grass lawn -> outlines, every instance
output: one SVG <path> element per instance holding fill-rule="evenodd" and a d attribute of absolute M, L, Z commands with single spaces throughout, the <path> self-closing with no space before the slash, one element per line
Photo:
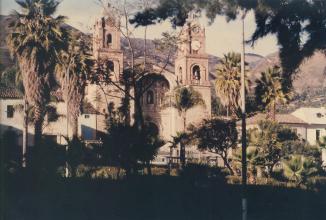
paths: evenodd
<path fill-rule="evenodd" d="M 7 181 L 5 199 L 5 219 L 12 220 L 91 220 L 125 220 L 129 219 L 136 220 L 156 220 L 174 219 L 178 220 L 189 219 L 205 219 L 209 220 L 226 219 L 241 219 L 241 187 L 237 185 L 227 185 L 215 182 L 194 183 L 193 181 L 186 181 L 178 177 L 158 176 L 148 177 L 144 176 L 118 181 L 75 179 L 46 181 L 38 186 L 31 182 L 27 183 L 22 181 L 14 180 Z M 249 206 L 248 220 L 282 220 L 299 219 L 326 220 L 326 192 L 323 188 L 319 192 L 266 186 L 249 186 L 248 190 Z"/>

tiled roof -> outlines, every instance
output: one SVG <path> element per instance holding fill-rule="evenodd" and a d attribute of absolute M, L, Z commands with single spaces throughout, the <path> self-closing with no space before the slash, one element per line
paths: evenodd
<path fill-rule="evenodd" d="M 23 99 L 23 94 L 20 93 L 17 89 L 12 87 L 0 86 L 0 99 Z M 63 101 L 62 92 L 59 90 L 55 90 L 57 91 L 51 91 L 50 95 L 56 99 L 56 101 Z"/>
<path fill-rule="evenodd" d="M 278 123 L 283 124 L 305 124 L 307 123 L 297 117 L 293 115 L 289 114 L 276 114 L 276 116 L 275 118 Z M 254 116 L 246 119 L 247 124 L 257 124 L 259 121 L 266 120 L 266 114 L 260 113 L 259 113 Z"/>
<path fill-rule="evenodd" d="M 17 89 L 8 87 L 0 86 L 0 99 L 22 99 L 23 97 L 23 96 Z"/>

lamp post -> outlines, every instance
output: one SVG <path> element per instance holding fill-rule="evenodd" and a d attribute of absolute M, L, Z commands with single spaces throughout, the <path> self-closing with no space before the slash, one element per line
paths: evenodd
<path fill-rule="evenodd" d="M 70 69 L 69 68 L 70 62 L 67 67 L 66 74 L 66 131 L 67 139 L 66 152 L 66 156 L 67 158 L 69 151 L 68 153 L 69 133 L 69 101 L 68 102 L 69 96 L 69 73 Z M 68 178 L 69 176 L 69 167 L 67 159 L 66 158 L 65 167 L 65 177 Z"/>
<path fill-rule="evenodd" d="M 242 146 L 242 220 L 247 220 L 247 195 L 246 191 L 247 181 L 247 171 L 246 150 L 247 146 L 246 139 L 246 117 L 245 96 L 246 98 L 245 89 L 245 49 L 244 28 L 244 22 L 246 14 L 246 13 L 243 9 L 241 18 L 242 22 L 242 37 L 241 44 L 242 48 L 241 53 L 241 96 L 242 128 L 242 136 L 241 140 Z"/>

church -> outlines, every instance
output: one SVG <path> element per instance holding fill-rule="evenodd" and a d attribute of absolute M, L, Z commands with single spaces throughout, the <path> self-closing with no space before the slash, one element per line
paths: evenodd
<path fill-rule="evenodd" d="M 176 87 L 191 87 L 200 93 L 205 104 L 204 105 L 196 106 L 188 111 L 186 117 L 187 125 L 200 123 L 204 119 L 211 118 L 211 84 L 209 80 L 208 57 L 206 50 L 205 28 L 200 23 L 195 14 L 190 14 L 186 23 L 181 30 L 174 62 L 174 67 L 168 69 L 152 63 L 149 72 L 140 79 L 144 84 L 144 88 L 147 88 L 142 97 L 142 109 L 145 122 L 152 125 L 163 139 L 170 140 L 178 132 L 184 130 L 184 125 L 181 117 L 178 111 L 171 105 L 167 107 L 163 105 L 167 97 L 173 98 Z M 124 69 L 131 63 L 130 56 L 126 56 L 121 48 L 122 34 L 120 27 L 120 18 L 116 16 L 115 9 L 111 8 L 107 12 L 97 19 L 94 26 L 93 41 L 93 56 L 97 59 L 104 61 L 112 74 L 112 81 L 115 85 L 89 85 L 86 89 L 86 100 L 97 100 L 95 108 L 102 113 L 99 117 L 98 128 L 99 131 L 105 131 L 105 120 L 104 116 L 107 110 L 108 104 L 113 103 L 115 107 L 120 106 L 123 94 L 119 87 L 119 79 Z M 133 106 L 132 104 L 131 113 L 133 116 Z"/>

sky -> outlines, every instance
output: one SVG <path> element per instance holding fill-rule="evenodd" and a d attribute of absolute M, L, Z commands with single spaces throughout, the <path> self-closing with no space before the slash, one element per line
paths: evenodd
<path fill-rule="evenodd" d="M 241 21 L 238 20 L 227 22 L 224 17 L 218 15 L 213 24 L 209 25 L 207 18 L 201 18 L 201 22 L 206 28 L 206 49 L 208 53 L 220 57 L 224 54 L 231 51 L 240 52 L 241 46 Z M 57 14 L 63 15 L 68 17 L 67 23 L 84 32 L 92 32 L 92 27 L 96 18 L 101 14 L 101 7 L 96 0 L 63 0 L 59 6 Z M 278 49 L 276 37 L 272 35 L 271 35 L 259 40 L 254 47 L 246 45 L 246 53 L 254 53 L 265 56 L 272 53 L 276 52 Z M 166 31 L 173 31 L 172 25 L 168 22 L 164 22 L 162 23 L 148 27 L 147 34 L 148 38 L 151 39 L 160 38 L 162 33 Z M 245 38 L 249 39 L 255 29 L 255 22 L 253 12 L 247 14 L 245 21 Z M 8 15 L 13 10 L 19 9 L 14 0 L 1 0 L 1 15 Z M 137 28 L 135 31 L 135 37 L 142 37 L 144 32 L 144 28 Z"/>

